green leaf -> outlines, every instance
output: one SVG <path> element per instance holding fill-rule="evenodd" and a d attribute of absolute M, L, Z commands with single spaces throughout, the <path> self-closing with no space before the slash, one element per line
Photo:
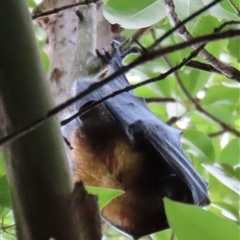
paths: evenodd
<path fill-rule="evenodd" d="M 11 209 L 7 208 L 0 206 L 0 219 L 3 220 L 10 211 L 10 210 Z M 1 229 L 1 225 L 0 223 L 0 227 Z"/>
<path fill-rule="evenodd" d="M 209 87 L 204 98 L 201 100 L 201 104 L 205 106 L 215 104 L 213 105 L 226 104 L 233 105 L 233 109 L 239 98 L 239 88 L 232 88 L 220 85 L 217 85 Z"/>
<path fill-rule="evenodd" d="M 182 20 L 184 19 L 204 6 L 203 1 L 201 0 L 187 0 L 181 1 L 183 0 L 179 0 L 173 3 L 175 3 L 176 14 L 177 13 L 180 20 Z M 197 18 L 194 18 L 194 19 L 187 23 L 188 30 L 192 30 L 195 26 L 197 21 Z"/>
<path fill-rule="evenodd" d="M 240 181 L 240 165 L 238 165 L 238 166 L 234 168 L 234 173 L 236 174 L 234 174 L 236 178 Z"/>
<path fill-rule="evenodd" d="M 6 173 L 3 160 L 3 155 L 1 151 L 0 154 L 0 176 L 7 174 Z"/>
<path fill-rule="evenodd" d="M 121 25 L 123 28 L 136 29 L 147 27 L 152 25 L 156 23 L 166 16 L 162 1 L 158 0 L 146 0 L 142 1 L 136 0 L 131 0 L 131 2 L 128 0 L 109 0 L 104 7 L 103 13 L 105 17 L 109 22 L 113 24 L 117 23 Z"/>
<path fill-rule="evenodd" d="M 213 164 L 215 165 L 207 165 L 205 164 L 203 165 L 206 170 L 210 173 L 220 182 L 236 193 L 240 195 L 240 181 L 233 175 L 231 175 L 227 169 L 224 169 L 223 165 L 221 165 L 217 163 Z"/>
<path fill-rule="evenodd" d="M 209 174 L 208 182 L 209 186 L 209 194 L 210 198 L 213 203 L 218 202 L 223 202 L 223 203 L 227 202 L 231 204 L 237 204 L 237 201 L 239 201 L 239 194 L 234 191 L 233 192 L 230 188 L 223 184 L 216 178 L 213 175 Z M 208 172 L 206 169 L 205 170 Z"/>
<path fill-rule="evenodd" d="M 36 2 L 33 0 L 27 0 L 28 7 L 29 7 L 33 8 L 37 6 Z"/>
<path fill-rule="evenodd" d="M 238 138 L 234 138 L 236 139 L 233 139 L 225 146 L 221 152 L 219 159 L 220 162 L 223 163 L 227 163 L 231 165 L 232 166 L 239 164 L 240 154 L 240 139 Z"/>
<path fill-rule="evenodd" d="M 154 90 L 150 85 L 150 84 L 146 86 L 142 86 L 140 87 L 135 89 L 134 91 L 137 96 L 145 98 L 158 97 L 159 97 L 159 93 L 158 95 Z"/>
<path fill-rule="evenodd" d="M 49 64 L 49 59 L 46 53 L 42 50 L 40 50 L 40 54 L 42 61 L 43 66 L 45 71 L 47 72 L 49 68 L 50 62 Z"/>
<path fill-rule="evenodd" d="M 228 50 L 232 56 L 236 58 L 237 62 L 240 63 L 240 38 L 237 38 L 233 39 L 229 39 L 229 41 L 227 47 Z"/>
<path fill-rule="evenodd" d="M 192 111 L 188 111 L 186 115 L 191 121 L 188 126 L 188 129 L 193 129 L 198 131 L 199 132 L 206 133 L 210 133 L 219 131 L 220 129 L 218 125 L 216 125 L 216 123 L 211 120 L 204 115 L 200 113 L 195 109 Z"/>
<path fill-rule="evenodd" d="M 202 16 L 198 21 L 196 26 L 193 31 L 193 35 L 196 36 L 212 33 L 213 32 L 215 28 L 219 26 L 219 22 L 218 19 L 213 16 L 209 15 L 205 16 Z"/>
<path fill-rule="evenodd" d="M 177 86 L 176 85 L 176 80 L 170 76 L 169 75 L 168 79 L 164 80 L 165 81 L 160 81 L 156 82 L 156 88 L 161 92 L 162 96 L 169 97 L 173 97 L 174 95 L 174 90 Z"/>
<path fill-rule="evenodd" d="M 226 202 L 215 202 L 211 204 L 212 206 L 221 210 L 221 214 L 224 216 L 229 217 L 227 218 L 232 219 L 236 221 L 239 221 L 239 213 L 238 208 L 239 208 L 238 204 L 234 204 L 237 206 L 235 207 L 233 203 L 230 203 L 230 204 Z"/>
<path fill-rule="evenodd" d="M 168 230 L 165 230 L 155 233 L 151 235 L 152 239 L 157 240 L 167 240 L 171 239 L 172 231 L 171 229 L 166 229 Z M 177 240 L 175 237 L 174 240 Z"/>
<path fill-rule="evenodd" d="M 4 176 L 0 176 L 0 206 L 3 207 L 11 207 L 11 199 L 9 185 L 7 180 L 6 175 L 2 175 Z"/>
<path fill-rule="evenodd" d="M 209 77 L 209 73 L 203 72 L 205 71 L 200 71 L 196 69 L 187 68 L 187 70 L 185 66 L 185 71 L 189 73 L 185 74 L 187 73 L 183 74 L 183 72 L 179 72 L 180 76 L 181 76 L 182 82 L 186 88 L 189 93 L 194 97 L 200 90 L 204 89 L 205 85 L 207 82 Z"/>
<path fill-rule="evenodd" d="M 237 240 L 239 236 L 240 232 L 239 227 L 235 223 L 231 221 L 217 216 L 212 213 L 202 209 L 198 207 L 185 204 L 175 202 L 168 199 L 164 199 L 164 203 L 168 221 L 175 234 L 176 234 L 179 240 Z"/>
<path fill-rule="evenodd" d="M 220 4 L 216 4 L 216 5 L 208 10 L 208 13 L 210 13 L 210 15 L 215 16 L 219 21 L 223 20 L 227 21 L 228 20 L 239 20 L 236 14 L 230 13 L 230 12 L 225 10 Z M 205 5 L 209 3 L 209 1 L 207 0 L 202 0 Z M 222 1 L 220 2 L 224 2 L 226 1 Z"/>
<path fill-rule="evenodd" d="M 184 145 L 184 150 L 185 148 L 186 152 L 190 152 L 202 162 L 206 162 L 209 163 L 214 161 L 215 157 L 214 149 L 210 139 L 206 134 L 192 130 L 185 130 L 183 136 L 182 141 Z"/>
<path fill-rule="evenodd" d="M 101 209 L 109 202 L 114 198 L 115 198 L 123 193 L 123 191 L 121 190 L 113 189 L 103 188 L 93 187 L 87 186 L 86 188 L 89 193 L 93 194 L 98 196 L 98 200 L 99 208 Z"/>
<path fill-rule="evenodd" d="M 236 105 L 239 99 L 239 88 L 229 87 L 228 87 L 221 85 L 215 85 L 210 87 L 209 87 L 204 98 L 200 101 L 200 103 L 204 110 L 206 111 L 215 117 L 227 124 L 232 125 L 234 124 L 235 117 L 233 113 Z"/>
<path fill-rule="evenodd" d="M 162 121 L 166 122 L 170 119 L 167 116 L 166 107 L 157 103 L 149 103 L 148 106 L 152 112 L 158 116 Z"/>
<path fill-rule="evenodd" d="M 218 104 L 220 105 L 213 104 L 215 105 L 202 106 L 202 107 L 205 111 L 209 113 L 214 117 L 227 124 L 232 125 L 234 124 L 234 119 L 235 119 L 232 113 L 233 113 L 232 106 L 228 104 Z"/>
<path fill-rule="evenodd" d="M 235 16 L 236 12 L 230 3 L 230 1 L 221 1 L 220 4 L 223 8 L 231 13 L 233 13 Z M 240 4 L 239 0 L 231 0 L 232 3 L 239 9 L 240 9 Z"/>

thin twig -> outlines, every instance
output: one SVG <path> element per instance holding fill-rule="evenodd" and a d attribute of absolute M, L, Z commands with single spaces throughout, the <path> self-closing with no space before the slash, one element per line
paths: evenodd
<path fill-rule="evenodd" d="M 147 103 L 154 103 L 152 102 L 159 103 L 172 102 L 176 102 L 176 99 L 172 98 L 168 98 L 156 97 L 147 97 L 149 98 L 144 98 Z"/>
<path fill-rule="evenodd" d="M 121 74 L 121 69 L 125 70 L 124 69 L 124 65 L 123 67 L 110 76 L 100 82 L 93 84 L 86 90 L 78 94 L 74 97 L 68 100 L 62 104 L 56 107 L 51 110 L 44 116 L 32 122 L 28 125 L 15 131 L 12 133 L 0 139 L 0 146 L 7 142 L 12 141 L 31 131 L 42 124 L 51 117 L 78 100 L 91 92 L 102 86 L 101 84 L 105 84 L 113 79 Z M 62 126 L 67 124 L 80 115 L 84 114 L 89 111 L 94 107 L 105 101 L 110 98 L 114 97 L 120 94 L 152 82 L 159 81 L 165 79 L 169 75 L 186 64 L 191 59 L 197 55 L 193 51 L 188 58 L 184 59 L 181 63 L 164 73 L 158 76 L 136 84 L 128 86 L 124 88 L 114 92 L 111 94 L 106 96 L 99 100 L 94 102 L 87 107 L 83 110 L 81 110 L 70 117 L 61 122 Z"/>
<path fill-rule="evenodd" d="M 162 80 L 166 78 L 169 75 L 173 73 L 177 70 L 183 66 L 190 60 L 196 56 L 202 47 L 203 46 L 201 46 L 190 54 L 188 58 L 182 60 L 182 62 L 169 70 L 166 72 L 155 77 L 141 82 L 133 85 L 130 85 L 124 88 L 114 92 L 113 93 L 106 96 L 97 101 L 93 102 L 93 103 L 88 105 L 84 110 L 78 110 L 80 111 L 76 113 L 67 119 L 63 120 L 61 123 L 61 125 L 65 125 L 77 117 L 82 115 L 91 110 L 92 108 L 97 106 L 108 99 L 113 97 L 123 92 L 128 92 L 126 91 L 132 90 L 139 87 L 153 82 Z"/>
<path fill-rule="evenodd" d="M 172 232 L 169 240 L 174 240 L 174 234 L 172 230 Z"/>
<path fill-rule="evenodd" d="M 179 85 L 186 96 L 193 104 L 197 110 L 206 116 L 213 120 L 221 126 L 226 131 L 228 131 L 237 136 L 240 137 L 240 132 L 228 125 L 223 122 L 219 119 L 202 108 L 200 104 L 193 98 L 192 97 L 186 88 L 183 84 L 178 74 L 176 74 L 176 79 Z"/>
<path fill-rule="evenodd" d="M 151 29 L 152 29 L 152 26 L 148 26 L 150 27 L 142 28 L 138 30 L 128 39 L 126 39 L 123 43 L 122 41 L 121 48 L 121 49 L 127 47 L 125 46 L 129 46 L 133 43 L 139 40 L 143 35 L 144 34 Z"/>
<path fill-rule="evenodd" d="M 223 31 L 221 30 L 227 26 L 234 25 L 239 25 L 240 23 L 240 21 L 236 21 L 232 20 L 233 21 L 227 21 L 222 24 L 218 27 L 214 29 L 214 32 L 218 32 Z"/>
<path fill-rule="evenodd" d="M 216 69 L 211 65 L 206 63 L 204 63 L 197 61 L 191 60 L 193 61 L 188 62 L 186 65 L 186 66 L 194 68 L 205 71 L 210 72 L 211 72 L 223 75 L 221 72 Z M 240 21 L 227 21 L 225 22 L 218 27 L 214 29 L 214 32 L 219 32 L 224 28 L 227 26 L 232 25 L 236 25 L 240 24 Z"/>
<path fill-rule="evenodd" d="M 224 131 L 228 131 L 234 134 L 239 134 L 238 136 L 240 136 L 240 133 L 235 129 L 227 125 L 219 119 L 214 116 L 208 112 L 203 109 L 199 103 L 199 102 L 194 99 L 183 84 L 179 74 L 178 71 L 175 71 L 174 74 L 177 81 L 180 87 L 190 102 L 192 102 L 196 109 L 201 112 L 201 113 L 205 115 L 216 122 L 221 126 L 222 126 Z M 172 66 L 168 58 L 165 58 L 165 60 L 169 67 L 172 68 Z M 201 48 L 205 46 L 203 45 L 201 45 L 203 46 L 198 48 Z M 212 134 L 214 137 L 215 132 L 214 134 Z M 200 49 L 199 50 L 200 52 Z"/>
<path fill-rule="evenodd" d="M 171 29 L 168 31 L 154 42 L 151 46 L 150 49 L 154 48 L 155 47 L 161 42 L 173 33 L 182 26 L 193 19 L 201 14 L 212 7 L 213 6 L 223 0 L 215 0 L 194 13 L 180 22 L 180 21 Z"/>
<path fill-rule="evenodd" d="M 44 17 L 49 15 L 56 14 L 61 11 L 71 8 L 76 7 L 82 5 L 86 5 L 92 2 L 95 3 L 99 1 L 100 0 L 94 0 L 90 1 L 88 0 L 83 1 L 85 2 L 80 2 L 72 4 L 61 6 L 63 7 L 55 8 L 50 10 L 35 14 L 32 16 L 32 20 L 33 20 Z"/>
<path fill-rule="evenodd" d="M 192 60 L 193 61 L 189 61 L 186 65 L 186 66 L 201 70 L 214 73 L 221 74 L 222 76 L 222 73 L 215 69 L 212 65 L 204 63 L 198 61 Z"/>
<path fill-rule="evenodd" d="M 89 88 L 73 97 L 49 111 L 43 116 L 30 123 L 24 127 L 21 128 L 0 139 L 0 145 L 13 140 L 33 130 L 42 124 L 47 120 L 74 103 L 78 100 L 95 90 L 101 87 L 127 71 L 141 64 L 174 51 L 183 49 L 193 44 L 198 43 L 204 43 L 210 41 L 215 41 L 220 39 L 231 38 L 235 37 L 240 36 L 240 30 L 229 30 L 224 32 L 205 35 L 192 39 L 190 41 L 177 44 L 161 49 L 153 51 L 147 51 L 140 56 L 135 60 L 127 66 L 123 66 L 117 71 L 99 82 L 92 84 Z M 191 55 L 173 68 L 165 73 L 159 76 L 137 84 L 127 87 L 124 89 L 117 91 L 110 95 L 105 97 L 102 102 L 109 98 L 113 97 L 123 92 L 131 90 L 149 83 L 164 79 L 167 76 L 182 67 L 194 57 L 197 55 L 192 54 Z M 240 136 L 240 132 L 233 133 Z"/>
<path fill-rule="evenodd" d="M 141 82 L 133 85 L 130 85 L 124 88 L 114 92 L 113 93 L 106 96 L 99 100 L 94 102 L 90 105 L 84 109 L 84 111 L 81 110 L 73 115 L 67 119 L 63 120 L 61 123 L 61 125 L 65 125 L 77 117 L 82 115 L 89 111 L 94 107 L 98 106 L 101 103 L 105 101 L 110 98 L 114 97 L 124 92 L 126 92 L 137 88 L 153 82 L 160 81 L 164 79 L 171 74 L 182 67 L 183 66 L 191 59 L 197 55 L 196 51 L 195 51 L 191 53 L 188 58 L 184 59 L 181 63 L 172 68 L 166 72 L 155 77 Z"/>
<path fill-rule="evenodd" d="M 174 116 L 169 119 L 166 123 L 168 125 L 172 125 L 178 121 L 182 118 L 184 114 L 183 115 L 176 117 L 178 116 Z"/>
<path fill-rule="evenodd" d="M 229 78 L 234 79 L 240 82 L 240 71 L 234 68 L 235 67 L 228 66 L 221 62 L 206 50 L 202 49 L 199 54 L 203 58 L 210 63 L 210 64 L 224 75 Z M 171 24 L 176 27 L 177 26 L 178 26 L 182 23 L 175 12 L 175 6 L 172 0 L 163 0 L 163 1 L 167 15 Z M 187 41 L 191 40 L 193 38 L 184 25 L 182 24 L 181 27 L 177 27 L 177 31 L 182 38 Z M 200 45 L 198 44 L 193 44 L 192 46 L 194 50 L 195 49 Z"/>
<path fill-rule="evenodd" d="M 222 129 L 222 130 L 216 132 L 210 133 L 207 135 L 212 138 L 213 137 L 218 137 L 220 135 L 224 134 L 226 131 L 226 129 Z"/>

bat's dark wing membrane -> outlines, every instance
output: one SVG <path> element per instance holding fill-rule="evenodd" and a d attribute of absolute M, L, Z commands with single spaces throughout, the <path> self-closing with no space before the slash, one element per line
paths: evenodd
<path fill-rule="evenodd" d="M 144 100 L 135 96 L 130 93 L 124 93 L 103 103 L 108 112 L 128 137 L 132 143 L 137 145 L 140 140 L 143 143 L 150 144 L 157 152 L 159 156 L 159 161 L 173 171 L 183 182 L 191 192 L 194 204 L 201 205 L 207 205 L 209 201 L 207 193 L 207 185 L 194 168 L 183 152 L 180 140 L 181 132 L 167 125 L 157 118 L 148 108 Z"/>
<path fill-rule="evenodd" d="M 170 171 L 178 177 L 189 190 L 192 196 L 191 202 L 197 205 L 207 205 L 209 202 L 207 191 L 207 184 L 200 176 L 193 167 L 193 166 L 183 152 L 180 139 L 181 135 L 181 131 L 173 128 L 164 123 L 153 114 L 148 108 L 144 100 L 135 96 L 132 91 L 123 93 L 105 101 L 95 108 L 102 109 L 109 119 L 113 119 L 126 135 L 133 146 L 141 143 L 150 146 L 155 151 L 157 156 L 163 167 L 167 167 Z M 129 85 L 128 81 L 123 74 L 112 81 L 78 101 L 75 105 L 76 112 L 85 104 L 91 101 L 97 101 L 117 90 L 122 89 Z M 121 64 L 121 58 L 117 43 L 113 44 L 113 53 L 110 57 L 107 53 L 107 59 L 110 64 L 113 71 L 118 69 Z M 91 81 L 77 82 L 76 89 L 77 93 L 83 90 L 91 85 Z"/>

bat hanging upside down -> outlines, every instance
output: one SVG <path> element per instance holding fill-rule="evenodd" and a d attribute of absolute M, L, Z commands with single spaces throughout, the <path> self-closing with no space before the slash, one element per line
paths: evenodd
<path fill-rule="evenodd" d="M 209 204 L 206 182 L 201 178 L 183 152 L 180 141 L 181 131 L 173 128 L 164 123 L 150 111 L 143 99 L 135 96 L 133 91 L 125 92 L 107 100 L 79 117 L 74 123 L 65 126 L 66 135 L 72 147 L 71 154 L 74 182 L 83 181 L 85 185 L 124 190 L 123 194 L 109 202 L 101 211 L 101 216 L 112 225 L 135 239 L 169 227 L 165 213 L 163 201 L 164 197 L 181 202 L 204 206 Z M 76 102 L 75 111 L 82 109 L 88 105 L 112 93 L 129 85 L 126 76 L 122 75 Z M 105 52 L 101 57 L 107 61 L 112 72 L 116 71 L 121 66 L 122 58 L 118 42 L 112 44 L 113 49 L 111 53 Z M 99 80 L 92 77 L 77 80 L 75 84 L 76 93 L 83 91 Z"/>

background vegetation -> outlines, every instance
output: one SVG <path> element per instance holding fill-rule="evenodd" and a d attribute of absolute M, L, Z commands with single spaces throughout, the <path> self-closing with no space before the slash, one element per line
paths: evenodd
<path fill-rule="evenodd" d="M 237 240 L 239 236 L 240 174 L 240 97 L 240 86 L 238 82 L 223 75 L 184 66 L 181 70 L 162 81 L 152 83 L 135 89 L 137 95 L 146 98 L 152 111 L 158 115 L 163 121 L 168 122 L 175 127 L 183 130 L 182 144 L 187 155 L 192 160 L 195 167 L 209 184 L 209 194 L 212 204 L 205 209 L 175 203 L 168 200 L 165 201 L 168 218 L 172 229 L 151 235 L 152 239 L 197 240 Z M 125 29 L 122 33 L 122 37 L 130 37 L 138 29 L 154 25 L 149 31 L 140 38 L 140 43 L 145 47 L 150 46 L 156 39 L 172 27 L 166 15 L 162 1 L 152 0 L 141 1 L 137 0 L 105 0 L 104 16 L 112 23 L 118 23 Z M 190 22 L 186 26 L 190 33 L 195 36 L 211 33 L 225 21 L 239 21 L 240 15 L 240 4 L 238 0 L 225 0 L 210 9 Z M 175 52 L 137 67 L 128 73 L 129 80 L 134 83 L 154 77 L 174 66 L 188 56 L 192 50 L 188 49 Z M 3 163 L 3 157 L 1 153 L 0 158 L 0 217 L 1 221 L 0 230 L 0 239 L 14 239 L 15 229 L 12 215 L 9 188 Z M 240 58 L 240 38 L 223 40 L 207 44 L 206 49 L 218 59 L 239 70 Z M 205 0 L 190 0 L 186 1 L 176 0 L 175 2 L 177 16 L 182 20 L 209 2 Z M 129 239 L 112 228 L 106 226 L 104 239 Z M 47 72 L 49 61 L 41 49 L 43 38 L 40 30 L 36 29 L 36 34 L 42 54 L 42 61 Z M 162 46 L 172 45 L 182 41 L 178 33 L 174 33 L 160 44 Z M 99 190 L 100 202 L 104 202 L 112 197 L 111 193 Z M 28 0 L 29 9 L 34 8 L 38 2 L 33 0 Z M 127 63 L 136 57 L 133 55 L 124 60 Z M 239 28 L 239 25 L 227 26 L 224 30 L 231 28 Z M 202 58 L 198 57 L 194 60 L 206 63 Z M 209 117 L 209 112 L 213 118 Z"/>

